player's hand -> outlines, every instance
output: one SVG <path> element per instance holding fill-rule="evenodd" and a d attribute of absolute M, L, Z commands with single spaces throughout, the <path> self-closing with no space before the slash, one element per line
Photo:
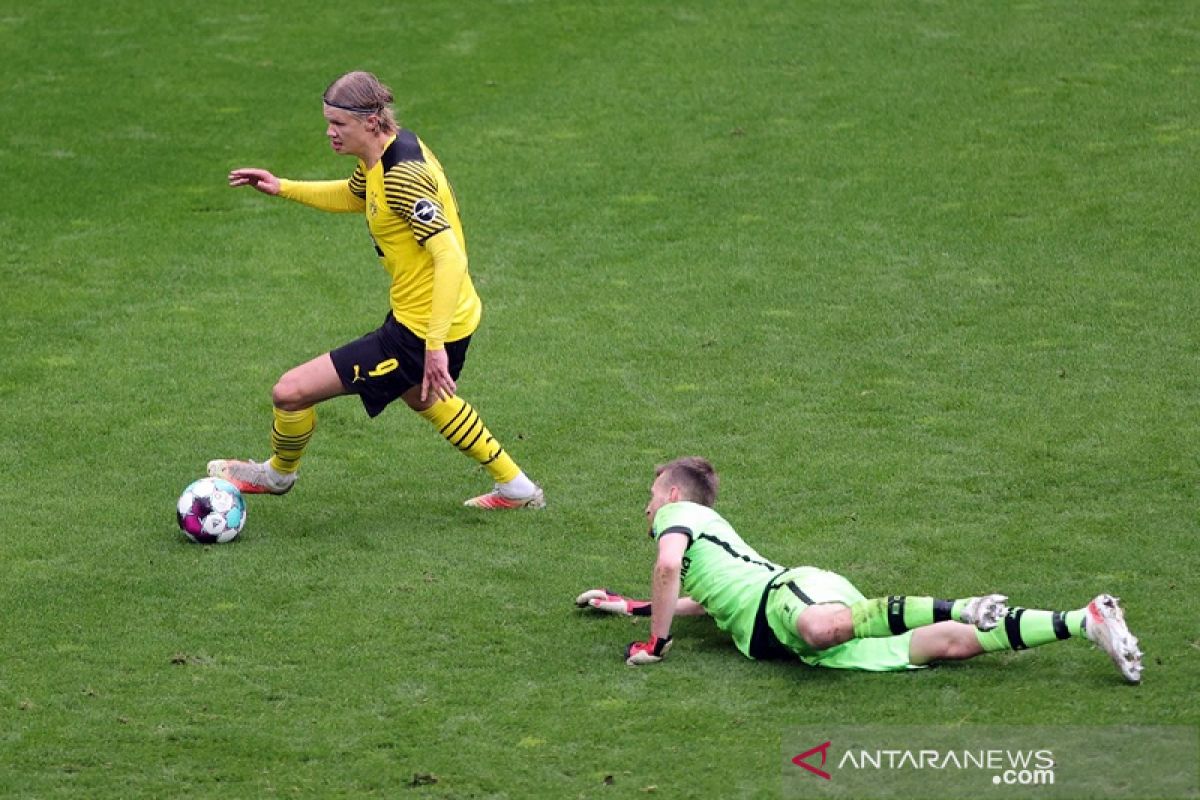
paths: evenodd
<path fill-rule="evenodd" d="M 278 195 L 280 188 L 279 179 L 270 172 L 266 170 L 254 168 L 239 168 L 231 171 L 228 176 L 228 183 L 230 187 L 238 187 L 248 185 L 262 193 L 270 195 Z"/>
<path fill-rule="evenodd" d="M 663 638 L 651 636 L 648 642 L 634 642 L 629 644 L 626 649 L 626 665 L 635 666 L 657 663 L 665 657 L 671 646 L 673 639 L 669 636 Z"/>
<path fill-rule="evenodd" d="M 633 600 L 612 592 L 607 589 L 591 589 L 580 594 L 575 600 L 576 606 L 580 608 L 592 608 L 606 613 L 629 616 L 651 616 L 651 603 L 647 601 Z"/>
<path fill-rule="evenodd" d="M 424 371 L 420 398 L 422 402 L 430 398 L 437 400 L 444 400 L 454 396 L 456 391 L 456 384 L 449 372 L 449 364 L 447 352 L 443 349 L 425 350 Z"/>

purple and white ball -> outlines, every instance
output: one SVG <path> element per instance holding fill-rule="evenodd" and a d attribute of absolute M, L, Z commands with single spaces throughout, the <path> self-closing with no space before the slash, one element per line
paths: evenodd
<path fill-rule="evenodd" d="M 225 543 L 231 541 L 239 535 L 246 521 L 246 504 L 240 491 L 232 484 L 222 479 L 207 477 L 194 481 L 182 492 L 177 505 L 177 520 L 180 528 L 191 541 L 204 544 Z"/>

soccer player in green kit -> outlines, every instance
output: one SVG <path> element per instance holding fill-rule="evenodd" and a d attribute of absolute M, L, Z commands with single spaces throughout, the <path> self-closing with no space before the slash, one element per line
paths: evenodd
<path fill-rule="evenodd" d="M 968 659 L 991 651 L 1020 650 L 1070 638 L 1086 637 L 1106 652 L 1127 682 L 1140 683 L 1143 657 L 1116 597 L 1101 593 L 1082 609 L 1064 612 L 1006 607 L 1007 596 L 995 594 L 956 600 L 906 596 L 867 599 L 842 575 L 809 566 L 790 569 L 769 561 L 749 546 L 714 508 L 719 480 L 710 462 L 700 457 L 684 457 L 658 467 L 646 512 L 658 553 L 652 577 L 652 601 L 633 600 L 600 588 L 579 594 L 575 605 L 613 614 L 651 616 L 649 639 L 626 647 L 627 664 L 640 665 L 660 662 L 670 648 L 673 617 L 711 615 L 721 629 L 731 634 L 738 649 L 750 658 L 795 657 L 813 666 L 872 671 L 892 671 L 919 668 L 938 661 Z"/>

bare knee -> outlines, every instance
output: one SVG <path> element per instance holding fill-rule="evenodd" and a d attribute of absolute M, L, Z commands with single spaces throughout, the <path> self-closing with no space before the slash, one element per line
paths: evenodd
<path fill-rule="evenodd" d="M 279 378 L 272 391 L 272 401 L 275 407 L 284 411 L 302 411 L 332 397 L 346 394 L 346 390 L 337 372 L 330 355 L 326 353 L 289 370 Z"/>
<path fill-rule="evenodd" d="M 810 607 L 800 614 L 796 623 L 797 632 L 809 646 L 819 650 L 828 648 L 845 642 L 852 638 L 852 621 L 849 609 L 843 606 L 827 605 L 818 605 Z"/>
<path fill-rule="evenodd" d="M 946 660 L 965 660 L 981 654 L 983 651 L 973 628 L 968 628 L 961 630 L 956 630 L 954 634 L 947 639 L 943 645 L 943 653 L 941 657 Z"/>
<path fill-rule="evenodd" d="M 401 395 L 401 400 L 412 410 L 419 413 L 427 410 L 437 403 L 437 398 L 430 396 L 423 400 L 421 398 L 421 385 L 415 385 Z"/>
<path fill-rule="evenodd" d="M 299 411 L 313 404 L 306 396 L 302 383 L 290 372 L 285 374 L 277 381 L 272 391 L 272 402 L 275 407 L 285 411 Z"/>
<path fill-rule="evenodd" d="M 925 664 L 938 661 L 965 660 L 981 654 L 983 649 L 976 635 L 974 627 L 956 622 L 942 622 L 914 630 L 910 642 L 910 660 L 915 664 Z"/>

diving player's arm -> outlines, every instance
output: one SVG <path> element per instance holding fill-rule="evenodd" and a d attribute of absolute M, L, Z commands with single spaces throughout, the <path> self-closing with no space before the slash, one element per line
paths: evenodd
<path fill-rule="evenodd" d="M 633 642 L 626 649 L 626 663 L 631 666 L 655 663 L 665 657 L 672 644 L 670 631 L 680 594 L 682 557 L 690 544 L 690 536 L 680 531 L 668 531 L 658 535 L 658 555 L 652 574 L 652 589 L 650 639 L 645 642 Z"/>
<path fill-rule="evenodd" d="M 615 615 L 651 617 L 651 601 L 626 597 L 603 588 L 586 590 L 575 598 L 575 605 L 580 608 L 590 608 Z M 676 601 L 675 616 L 703 616 L 708 613 L 701 604 L 686 596 L 682 596 Z"/>
<path fill-rule="evenodd" d="M 680 581 L 682 558 L 690 542 L 688 537 L 681 533 L 668 532 L 660 535 L 658 539 L 658 555 L 652 574 L 652 610 L 650 631 L 652 638 L 669 639 L 677 602 L 680 598 Z"/>
<path fill-rule="evenodd" d="M 675 616 L 705 616 L 707 612 L 703 605 L 686 596 L 679 598 L 676 604 L 675 611 Z"/>

